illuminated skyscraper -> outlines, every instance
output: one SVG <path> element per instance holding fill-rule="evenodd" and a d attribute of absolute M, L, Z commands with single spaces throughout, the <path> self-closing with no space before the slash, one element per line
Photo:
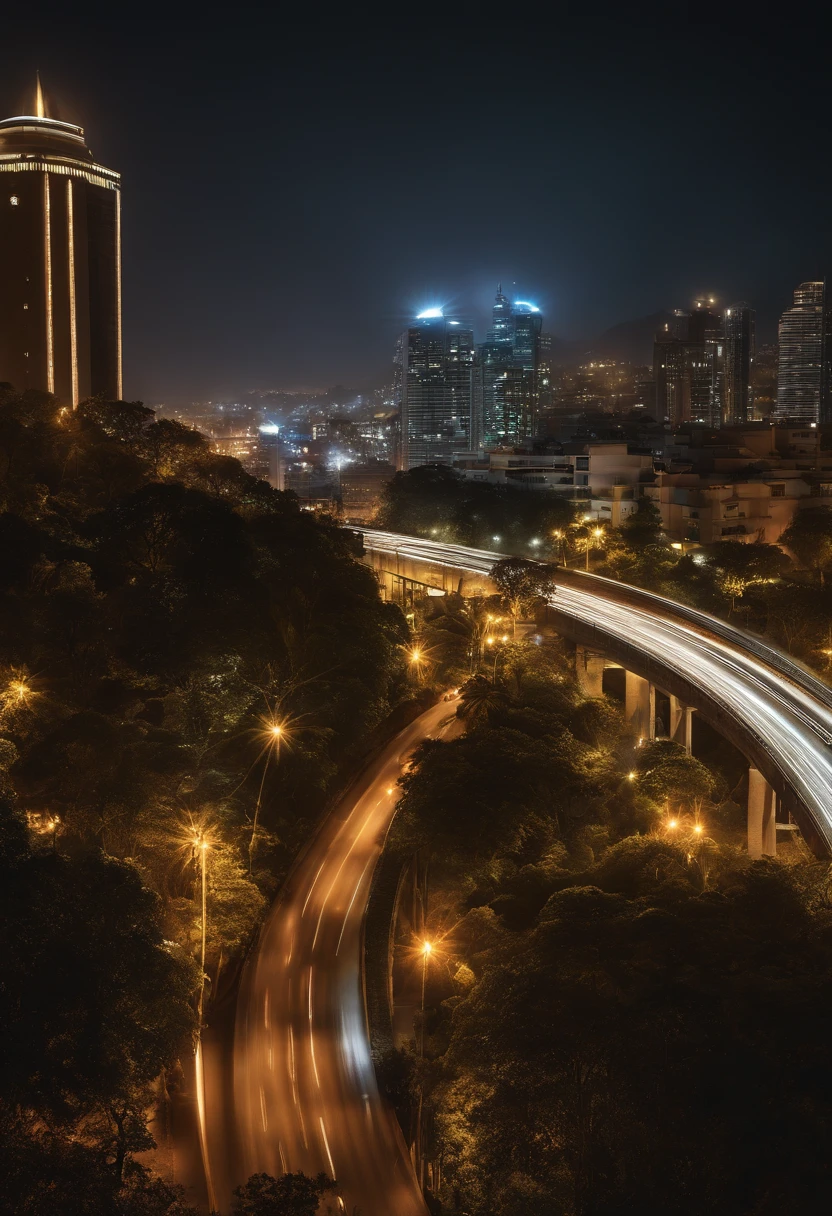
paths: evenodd
<path fill-rule="evenodd" d="M 722 401 L 722 417 L 724 426 L 741 425 L 750 420 L 752 403 L 751 388 L 752 367 L 755 356 L 755 312 L 748 304 L 741 302 L 725 309 L 723 320 Z"/>
<path fill-rule="evenodd" d="M 52 392 L 72 406 L 87 396 L 101 394 L 110 401 L 122 398 L 120 175 L 96 163 L 85 142 L 83 128 L 48 117 L 38 81 L 35 114 L 0 120 L 0 381 L 10 382 L 20 391 L 31 388 Z"/>
<path fill-rule="evenodd" d="M 830 361 L 832 353 L 832 314 L 825 281 L 803 282 L 794 292 L 794 305 L 783 313 L 779 325 L 779 357 L 776 416 L 824 422 L 830 421 Z"/>
<path fill-rule="evenodd" d="M 488 334 L 487 339 L 488 343 L 510 345 L 513 339 L 512 318 L 512 308 L 510 300 L 504 295 L 499 284 L 492 311 L 492 327 Z"/>
<path fill-rule="evenodd" d="M 478 346 L 475 373 L 474 406 L 476 443 L 488 446 L 504 443 L 514 444 L 534 436 L 539 391 L 538 378 L 542 317 L 538 307 L 526 301 L 509 302 L 498 287 L 493 310 L 493 324 L 486 342 Z"/>
<path fill-rule="evenodd" d="M 471 323 L 461 318 L 444 316 L 440 308 L 423 311 L 399 338 L 396 355 L 395 382 L 401 419 L 399 465 L 403 470 L 430 463 L 451 463 L 456 452 L 469 450 L 472 433 L 472 396 L 473 332 Z"/>
<path fill-rule="evenodd" d="M 699 300 L 692 311 L 675 310 L 672 318 L 656 336 L 654 346 L 654 376 L 656 387 L 656 406 L 660 418 L 667 417 L 674 426 L 691 421 L 703 423 L 712 427 L 720 427 L 722 419 L 723 344 L 722 335 L 722 319 L 709 309 L 714 300 Z"/>

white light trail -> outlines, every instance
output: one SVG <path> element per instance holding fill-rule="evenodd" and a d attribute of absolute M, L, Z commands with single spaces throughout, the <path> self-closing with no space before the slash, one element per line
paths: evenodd
<path fill-rule="evenodd" d="M 641 607 L 615 601 L 615 588 L 625 589 L 602 578 L 586 575 L 586 588 L 559 584 L 551 604 L 558 611 L 585 625 L 592 625 L 612 639 L 634 647 L 667 670 L 676 673 L 733 716 L 758 739 L 806 809 L 832 852 L 832 692 L 817 677 L 765 642 L 706 615 L 653 594 L 639 592 Z M 487 576 L 501 554 L 383 532 L 364 532 L 365 548 Z"/>

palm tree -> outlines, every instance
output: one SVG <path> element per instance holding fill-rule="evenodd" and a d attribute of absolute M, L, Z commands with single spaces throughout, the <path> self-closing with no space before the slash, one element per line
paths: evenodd
<path fill-rule="evenodd" d="M 458 716 L 476 723 L 489 721 L 492 711 L 506 707 L 510 700 L 505 690 L 481 675 L 475 675 L 462 686 L 458 711 Z"/>

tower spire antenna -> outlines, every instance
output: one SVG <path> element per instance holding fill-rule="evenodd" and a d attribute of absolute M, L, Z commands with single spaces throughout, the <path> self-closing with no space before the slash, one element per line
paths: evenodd
<path fill-rule="evenodd" d="M 46 113 L 44 99 L 39 70 L 36 70 L 36 114 L 38 118 L 46 118 Z"/>

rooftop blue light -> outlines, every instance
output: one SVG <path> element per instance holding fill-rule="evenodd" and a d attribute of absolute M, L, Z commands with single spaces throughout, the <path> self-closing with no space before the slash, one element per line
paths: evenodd
<path fill-rule="evenodd" d="M 438 307 L 434 307 L 425 310 L 417 314 L 417 319 L 424 319 L 439 318 L 443 317 L 443 309 Z"/>
<path fill-rule="evenodd" d="M 538 306 L 526 301 L 516 300 L 514 303 L 514 307 L 520 307 L 527 308 L 531 312 L 539 312 L 540 310 Z"/>

